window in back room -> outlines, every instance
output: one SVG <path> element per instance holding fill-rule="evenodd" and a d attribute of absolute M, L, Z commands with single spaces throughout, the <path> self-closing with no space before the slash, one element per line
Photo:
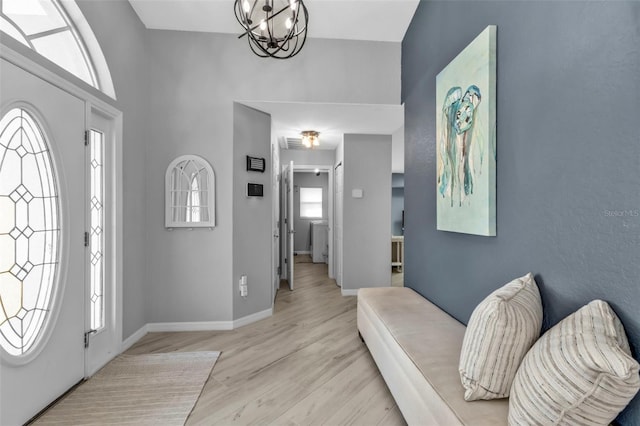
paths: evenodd
<path fill-rule="evenodd" d="M 323 210 L 322 199 L 323 197 L 322 188 L 306 188 L 302 187 L 300 190 L 300 217 L 310 219 L 310 218 L 317 219 L 323 218 Z"/>

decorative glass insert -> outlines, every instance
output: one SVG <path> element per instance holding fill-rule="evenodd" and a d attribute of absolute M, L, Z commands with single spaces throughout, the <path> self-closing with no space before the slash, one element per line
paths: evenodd
<path fill-rule="evenodd" d="M 167 228 L 180 227 L 215 227 L 215 176 L 213 170 L 206 160 L 198 156 L 192 155 L 185 155 L 175 159 L 169 166 L 166 173 L 165 216 L 165 224 Z"/>
<path fill-rule="evenodd" d="M 0 0 L 0 30 L 29 47 L 96 88 L 100 89 L 92 61 L 82 40 L 73 24 L 58 0 Z"/>
<path fill-rule="evenodd" d="M 48 318 L 52 293 L 56 280 L 59 255 L 60 226 L 59 219 L 59 202 L 55 172 L 46 140 L 40 128 L 34 119 L 24 108 L 14 108 L 5 114 L 0 121 L 0 346 L 11 355 L 18 356 L 27 352 L 35 343 Z"/>
<path fill-rule="evenodd" d="M 323 204 L 322 206 L 323 193 L 322 188 L 300 188 L 300 218 L 323 218 Z"/>
<path fill-rule="evenodd" d="M 104 134 L 96 130 L 90 130 L 90 187 L 89 208 L 90 224 L 89 247 L 89 270 L 90 292 L 90 317 L 91 329 L 98 330 L 104 327 L 104 200 L 104 170 L 103 166 Z"/>

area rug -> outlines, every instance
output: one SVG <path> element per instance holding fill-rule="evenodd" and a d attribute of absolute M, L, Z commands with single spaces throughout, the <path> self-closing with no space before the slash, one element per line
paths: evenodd
<path fill-rule="evenodd" d="M 78 387 L 34 422 L 39 425 L 183 425 L 198 399 L 214 365 L 219 356 L 219 352 L 173 352 L 169 353 L 134 355 L 120 355 L 109 363 L 91 378 Z"/>

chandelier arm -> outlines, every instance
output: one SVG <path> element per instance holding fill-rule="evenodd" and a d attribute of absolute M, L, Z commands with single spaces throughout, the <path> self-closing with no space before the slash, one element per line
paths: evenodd
<path fill-rule="evenodd" d="M 306 6 L 305 6 L 303 2 L 302 7 L 303 7 L 305 12 L 304 15 L 305 24 L 303 28 L 295 33 L 294 36 L 297 37 L 303 33 L 307 33 L 308 21 L 308 15 Z M 292 27 L 293 31 L 294 30 L 298 28 L 297 24 Z M 302 44 L 303 46 L 306 39 L 306 34 L 305 36 Z"/>
<path fill-rule="evenodd" d="M 306 30 L 307 25 L 308 21 L 308 16 L 306 6 L 300 1 L 296 0 L 298 7 L 296 7 L 295 12 L 294 21 L 295 23 L 283 39 L 285 42 L 279 45 L 277 49 L 271 52 L 266 52 L 270 56 L 279 59 L 286 59 L 295 56 L 297 47 L 298 43 L 297 36 Z M 304 29 L 297 33 L 294 33 L 297 27 L 297 24 L 301 8 L 299 6 L 301 6 L 304 10 L 305 24 Z M 294 48 L 291 50 L 295 53 L 285 57 L 281 57 L 275 56 L 280 52 L 287 52 L 290 50 L 288 45 L 294 37 L 294 35 L 296 39 Z M 284 9 L 278 12 L 279 13 L 286 9 L 290 7 L 285 7 Z M 304 41 L 300 48 L 301 49 L 304 44 Z M 271 36 L 271 32 L 269 35 Z"/>
<path fill-rule="evenodd" d="M 260 24 L 254 25 L 253 27 L 249 28 L 247 28 L 239 19 L 239 21 L 243 26 L 246 30 L 244 33 L 238 36 L 238 39 L 243 37 L 251 32 L 260 26 Z M 270 21 L 271 20 L 285 11 L 291 7 L 287 6 L 286 6 L 280 10 L 269 17 L 267 17 L 266 21 Z M 300 4 L 298 0 L 296 0 L 296 3 Z M 240 0 L 236 0 L 237 2 Z M 237 14 L 236 12 L 236 16 L 237 18 Z M 305 9 L 306 11 L 306 6 Z"/>
<path fill-rule="evenodd" d="M 260 57 L 264 57 L 265 58 L 270 56 L 268 51 L 263 48 L 261 44 L 257 43 L 255 40 L 250 37 L 248 37 L 248 42 L 249 46 L 253 53 Z"/>
<path fill-rule="evenodd" d="M 249 12 L 246 12 L 241 2 L 243 0 L 236 0 L 234 10 L 235 16 L 237 20 L 242 26 L 246 28 L 245 23 L 246 21 L 248 26 L 249 18 L 255 9 L 256 5 L 259 0 L 253 0 L 253 4 L 250 8 Z M 241 19 L 240 16 L 242 16 L 245 20 Z"/>

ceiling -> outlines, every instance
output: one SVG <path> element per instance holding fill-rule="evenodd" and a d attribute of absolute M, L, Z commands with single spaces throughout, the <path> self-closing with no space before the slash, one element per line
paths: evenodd
<path fill-rule="evenodd" d="M 380 134 L 393 136 L 392 159 L 392 167 L 394 172 L 402 172 L 404 168 L 404 139 L 403 135 L 404 117 L 404 107 L 399 105 L 347 104 L 321 103 L 273 102 L 262 101 L 240 101 L 245 105 L 270 114 L 272 119 L 272 133 L 276 135 L 281 146 L 286 138 L 293 138 L 300 139 L 302 130 L 314 130 L 320 132 L 320 149 L 335 149 L 341 141 L 344 134 Z"/>
<path fill-rule="evenodd" d="M 385 134 L 390 135 L 402 128 L 404 121 L 404 107 L 399 105 L 380 105 L 280 102 L 256 101 L 240 101 L 245 105 L 270 114 L 272 119 L 272 132 L 277 135 L 278 141 L 282 144 L 282 138 L 300 138 L 303 130 L 314 130 L 320 132 L 321 149 L 335 149 L 342 139 L 342 135 L 346 133 L 365 134 Z"/>
<path fill-rule="evenodd" d="M 309 15 L 308 38 L 318 38 L 401 42 L 420 0 L 305 0 Z M 128 0 L 146 27 L 152 29 L 225 33 L 240 34 L 240 26 L 236 20 L 233 9 L 234 0 Z"/>

